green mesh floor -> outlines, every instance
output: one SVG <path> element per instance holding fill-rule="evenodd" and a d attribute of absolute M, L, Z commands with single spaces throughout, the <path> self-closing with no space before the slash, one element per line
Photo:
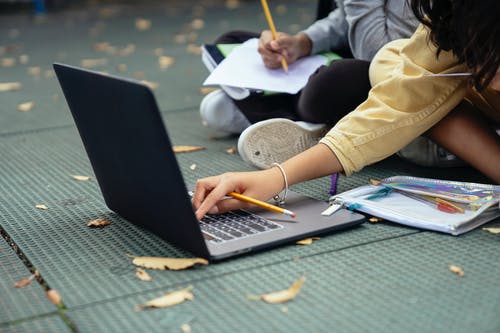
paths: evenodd
<path fill-rule="evenodd" d="M 359 246 L 347 249 L 250 269 L 218 277 L 187 282 L 171 287 L 69 311 L 68 316 L 84 331 L 99 331 L 114 332 L 127 331 L 176 332 L 183 323 L 189 323 L 194 332 L 231 332 L 243 330 L 248 332 L 497 332 L 500 328 L 500 319 L 497 315 L 500 307 L 500 287 L 497 283 L 500 267 L 491 263 L 499 263 L 498 237 L 479 230 L 458 238 L 432 233 L 422 233 Z M 135 306 L 170 290 L 183 288 L 191 283 L 194 287 L 195 300 L 172 308 L 135 312 Z M 307 277 L 302 290 L 294 301 L 283 305 L 272 305 L 246 299 L 246 294 L 257 294 L 284 289 L 303 274 Z M 464 268 L 465 274 L 461 279 L 446 268 L 451 264 Z M 312 246 L 320 246 L 321 240 Z"/>
<path fill-rule="evenodd" d="M 31 275 L 31 273 L 2 237 L 0 240 L 0 320 L 0 331 L 2 331 L 1 325 L 5 323 L 23 319 L 56 311 L 56 307 L 47 299 L 41 286 L 37 281 L 33 281 L 30 285 L 22 288 L 14 288 L 15 283 Z"/>
<path fill-rule="evenodd" d="M 55 333 L 67 333 L 72 332 L 67 325 L 60 317 L 56 316 L 50 316 L 48 317 L 44 317 L 37 319 L 15 323 L 12 323 L 8 325 L 0 326 L 0 331 L 4 333 L 21 333 L 32 332 Z"/>
<path fill-rule="evenodd" d="M 65 308 L 58 311 L 45 297 L 38 282 L 22 289 L 13 289 L 13 283 L 28 275 L 29 271 L 7 243 L 0 238 L 0 332 L 179 332 L 182 324 L 188 323 L 194 332 L 498 332 L 500 327 L 498 316 L 500 305 L 498 236 L 479 230 L 457 237 L 422 231 L 388 223 L 366 224 L 353 229 L 325 236 L 310 246 L 289 245 L 191 270 L 175 272 L 150 271 L 154 281 L 149 283 L 136 280 L 132 266 L 125 254 L 182 257 L 188 254 L 124 220 L 107 209 L 95 180 L 76 182 L 70 175 L 94 175 L 56 80 L 50 71 L 52 62 L 59 61 L 77 65 L 85 58 L 107 58 L 109 63 L 97 69 L 117 74 L 119 63 L 128 65 L 124 76 L 139 77 L 158 84 L 155 93 L 173 143 L 179 145 L 203 145 L 206 150 L 177 156 L 186 182 L 193 183 L 199 178 L 227 171 L 252 170 L 239 156 L 225 152 L 237 142 L 235 137 L 224 137 L 202 128 L 197 109 L 202 96 L 198 91 L 207 73 L 198 56 L 187 51 L 188 42 L 175 43 L 176 36 L 193 33 L 190 24 L 194 18 L 202 18 L 205 27 L 190 35 L 193 44 L 212 42 L 221 32 L 235 29 L 260 30 L 266 26 L 258 1 L 239 1 L 239 9 L 230 11 L 222 0 L 149 1 L 126 1 L 86 2 L 84 11 L 77 4 L 63 11 L 51 13 L 43 18 L 17 15 L 0 17 L 0 46 L 7 45 L 30 57 L 28 63 L 0 69 L 0 82 L 20 81 L 24 88 L 18 91 L 1 93 L 0 118 L 0 226 L 42 276 L 49 286 L 60 291 Z M 367 183 L 370 178 L 382 178 L 396 174 L 484 182 L 485 178 L 468 168 L 444 169 L 420 168 L 393 157 L 366 169 L 352 177 L 339 176 L 338 193 Z M 296 32 L 313 20 L 316 2 L 304 0 L 272 2 L 271 7 L 278 28 Z M 190 285 L 195 285 L 195 300 L 169 309 L 135 312 L 135 306 L 167 291 Z M 308 276 L 303 290 L 295 302 L 275 306 L 247 300 L 245 295 L 283 289 L 302 274 Z M 294 186 L 294 190 L 320 200 L 327 200 L 330 186 L 329 176 Z M 93 44 L 105 41 L 120 49 L 134 43 L 135 51 L 130 55 L 113 57 L 94 51 Z M 159 69 L 155 52 L 159 48 L 176 62 L 165 71 Z M 86 221 L 100 217 L 109 218 L 113 224 L 103 229 L 88 229 Z M 153 29 L 143 32 L 134 29 L 134 20 L 140 17 L 151 20 Z M 466 272 L 463 278 L 456 277 L 446 267 L 451 264 L 460 265 Z M 36 108 L 28 112 L 16 111 L 16 105 L 33 100 Z M 38 77 L 27 73 L 30 66 L 39 66 L 42 72 Z M 35 204 L 46 204 L 49 210 L 35 209 Z"/>

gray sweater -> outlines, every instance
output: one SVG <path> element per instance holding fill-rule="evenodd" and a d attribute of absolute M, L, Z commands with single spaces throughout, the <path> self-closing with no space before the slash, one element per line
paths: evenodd
<path fill-rule="evenodd" d="M 330 13 L 328 17 L 317 21 L 304 31 L 312 41 L 312 54 L 325 51 L 345 49 L 349 48 L 356 59 L 371 60 L 379 49 L 390 41 L 411 36 L 418 25 L 418 21 L 414 16 L 406 0 L 336 0 L 337 8 Z"/>

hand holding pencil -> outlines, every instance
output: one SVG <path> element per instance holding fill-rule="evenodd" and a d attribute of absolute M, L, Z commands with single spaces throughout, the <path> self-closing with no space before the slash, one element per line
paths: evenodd
<path fill-rule="evenodd" d="M 270 12 L 269 7 L 267 3 L 267 0 L 261 0 L 261 2 L 264 12 L 267 21 L 274 41 L 278 39 L 278 35 Z M 286 59 L 285 60 L 285 55 L 281 54 L 281 65 L 285 72 L 288 72 L 288 65 Z"/>

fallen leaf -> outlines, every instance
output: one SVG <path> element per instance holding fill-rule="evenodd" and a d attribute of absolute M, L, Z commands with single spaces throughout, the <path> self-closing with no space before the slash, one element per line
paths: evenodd
<path fill-rule="evenodd" d="M 207 95 L 209 93 L 220 89 L 216 87 L 203 87 L 199 89 L 199 93 L 203 95 Z"/>
<path fill-rule="evenodd" d="M 164 49 L 162 48 L 156 48 L 153 50 L 153 54 L 158 57 L 163 56 Z"/>
<path fill-rule="evenodd" d="M 145 80 L 141 80 L 140 82 L 144 84 L 149 87 L 149 88 L 153 90 L 157 89 L 159 85 L 158 83 Z"/>
<path fill-rule="evenodd" d="M 35 205 L 35 208 L 43 210 L 47 210 L 48 208 L 46 205 L 42 204 L 39 204 Z"/>
<path fill-rule="evenodd" d="M 200 55 L 201 55 L 202 51 L 201 47 L 198 45 L 192 44 L 188 44 L 186 48 L 186 51 L 191 54 Z"/>
<path fill-rule="evenodd" d="M 161 56 L 158 58 L 158 62 L 161 69 L 166 69 L 173 65 L 175 63 L 175 59 L 172 57 L 165 56 Z"/>
<path fill-rule="evenodd" d="M 190 333 L 192 332 L 191 327 L 189 324 L 185 323 L 186 324 L 182 324 L 181 327 L 181 331 L 184 333 Z"/>
<path fill-rule="evenodd" d="M 240 5 L 240 1 L 238 0 L 226 0 L 225 5 L 227 9 L 235 9 L 239 7 Z"/>
<path fill-rule="evenodd" d="M 152 26 L 152 22 L 149 20 L 141 18 L 139 18 L 135 20 L 135 26 L 137 30 L 142 31 L 149 30 Z"/>
<path fill-rule="evenodd" d="M 16 64 L 16 59 L 14 58 L 1 58 L 0 61 L 0 66 L 3 67 L 14 67 Z"/>
<path fill-rule="evenodd" d="M 188 146 L 182 145 L 176 146 L 178 145 L 174 146 L 173 145 L 173 149 L 174 153 L 182 153 L 198 151 L 206 149 L 204 148 L 206 147 L 196 146 Z"/>
<path fill-rule="evenodd" d="M 299 245 L 310 245 L 312 244 L 314 240 L 318 240 L 321 238 L 319 237 L 310 237 L 312 238 L 308 238 L 301 240 L 297 241 L 296 244 Z"/>
<path fill-rule="evenodd" d="M 85 68 L 92 68 L 106 65 L 108 61 L 106 58 L 98 58 L 96 59 L 85 59 L 81 60 L 81 66 Z"/>
<path fill-rule="evenodd" d="M 118 55 L 123 57 L 126 56 L 130 55 L 130 54 L 134 53 L 136 48 L 134 44 L 128 44 L 125 48 L 121 49 L 118 50 Z"/>
<path fill-rule="evenodd" d="M 112 223 L 108 220 L 103 218 L 99 218 L 97 219 L 91 220 L 87 222 L 87 226 L 90 227 L 103 227 L 108 225 Z"/>
<path fill-rule="evenodd" d="M 109 52 L 109 50 L 113 48 L 108 42 L 101 42 L 99 43 L 95 43 L 93 46 L 93 50 L 96 52 Z"/>
<path fill-rule="evenodd" d="M 46 295 L 53 304 L 57 305 L 61 305 L 62 303 L 62 298 L 60 294 L 57 290 L 53 289 L 49 289 L 51 290 L 46 291 Z"/>
<path fill-rule="evenodd" d="M 231 146 L 228 150 L 227 148 L 226 153 L 231 154 L 236 154 L 237 150 L 237 146 L 235 145 Z"/>
<path fill-rule="evenodd" d="M 383 221 L 383 219 L 377 217 L 373 217 L 373 216 L 371 217 L 367 220 L 371 223 L 377 223 Z"/>
<path fill-rule="evenodd" d="M 282 303 L 287 302 L 295 298 L 299 292 L 302 285 L 305 280 L 305 276 L 303 276 L 298 280 L 289 288 L 281 291 L 264 294 L 259 296 L 253 295 L 249 295 L 248 298 L 257 300 L 261 300 L 267 303 L 274 304 Z"/>
<path fill-rule="evenodd" d="M 127 71 L 127 65 L 122 63 L 117 65 L 117 70 L 121 73 L 123 73 Z"/>
<path fill-rule="evenodd" d="M 187 36 L 184 34 L 178 34 L 174 36 L 174 39 L 175 43 L 182 44 L 186 43 L 187 41 Z"/>
<path fill-rule="evenodd" d="M 287 11 L 287 7 L 284 5 L 278 5 L 277 7 L 276 5 L 275 13 L 276 11 L 277 15 L 281 15 L 279 16 L 285 15 Z"/>
<path fill-rule="evenodd" d="M 139 311 L 146 307 L 159 308 L 168 307 L 176 305 L 182 303 L 187 300 L 193 300 L 194 296 L 191 292 L 193 289 L 192 285 L 186 288 L 181 290 L 171 292 L 157 298 L 151 300 L 143 304 L 138 305 L 136 309 Z"/>
<path fill-rule="evenodd" d="M 488 233 L 496 234 L 500 234 L 500 227 L 484 227 L 486 228 L 481 228 L 484 230 L 490 232 Z"/>
<path fill-rule="evenodd" d="M 22 84 L 18 82 L 7 82 L 5 83 L 0 83 L 0 92 L 7 91 L 12 91 L 17 90 L 22 88 Z"/>
<path fill-rule="evenodd" d="M 28 63 L 29 61 L 29 56 L 25 54 L 23 54 L 19 56 L 19 63 L 24 65 Z"/>
<path fill-rule="evenodd" d="M 449 268 L 449 270 L 457 275 L 461 277 L 464 276 L 464 271 L 459 266 L 451 265 L 447 267 Z"/>
<path fill-rule="evenodd" d="M 194 171 L 196 169 L 197 165 L 195 164 L 193 164 L 189 167 L 191 168 L 189 169 Z"/>
<path fill-rule="evenodd" d="M 199 30 L 203 28 L 205 24 L 203 20 L 202 19 L 196 18 L 190 24 L 191 28 L 195 30 Z"/>
<path fill-rule="evenodd" d="M 288 307 L 284 306 L 281 308 L 281 311 L 284 313 L 288 313 L 288 309 L 289 311 Z"/>
<path fill-rule="evenodd" d="M 72 178 L 76 179 L 74 180 L 83 181 L 87 181 L 91 179 L 91 177 L 89 176 L 76 175 L 72 175 Z"/>
<path fill-rule="evenodd" d="M 39 76 L 41 73 L 41 68 L 36 66 L 31 66 L 33 67 L 28 67 L 27 72 L 28 70 L 28 74 L 35 76 Z"/>
<path fill-rule="evenodd" d="M 136 270 L 136 276 L 139 280 L 146 281 L 152 281 L 152 278 L 145 270 L 138 268 Z"/>
<path fill-rule="evenodd" d="M 35 103 L 31 101 L 23 103 L 22 103 L 17 106 L 17 110 L 20 111 L 24 112 L 29 111 L 34 107 Z"/>
<path fill-rule="evenodd" d="M 20 288 L 28 286 L 35 278 L 39 276 L 39 274 L 38 270 L 35 270 L 35 273 L 26 278 L 19 281 L 14 284 L 15 289 L 16 288 Z"/>
<path fill-rule="evenodd" d="M 140 257 L 127 254 L 127 256 L 133 259 L 132 263 L 137 266 L 147 268 L 165 270 L 182 270 L 193 266 L 199 264 L 208 265 L 208 260 L 201 258 L 176 258 L 160 257 L 156 257 L 144 256 Z"/>

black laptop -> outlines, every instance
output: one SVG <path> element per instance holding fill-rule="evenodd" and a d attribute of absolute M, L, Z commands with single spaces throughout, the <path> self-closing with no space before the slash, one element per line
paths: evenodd
<path fill-rule="evenodd" d="M 150 88 L 140 82 L 62 64 L 54 64 L 54 68 L 86 150 L 107 206 L 125 219 L 148 230 L 169 242 L 188 251 L 197 256 L 215 260 L 283 244 L 315 235 L 358 225 L 364 221 L 364 216 L 347 210 L 341 210 L 330 216 L 322 216 L 321 212 L 328 207 L 327 203 L 302 196 L 292 192 L 287 199 L 286 208 L 295 212 L 297 217 L 293 218 L 261 209 L 242 210 L 216 215 L 208 215 L 200 221 L 196 219 L 188 190 L 191 186 L 185 184 L 154 96 Z"/>

